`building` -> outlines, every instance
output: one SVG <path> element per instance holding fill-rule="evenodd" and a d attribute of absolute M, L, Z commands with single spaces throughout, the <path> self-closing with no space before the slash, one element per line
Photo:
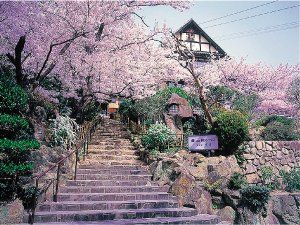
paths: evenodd
<path fill-rule="evenodd" d="M 210 59 L 212 54 L 213 55 L 220 58 L 226 56 L 226 52 L 215 42 L 213 41 L 193 19 L 191 19 L 174 33 L 176 37 L 183 45 L 194 53 L 197 62 L 208 62 Z"/>
<path fill-rule="evenodd" d="M 176 38 L 188 49 L 194 53 L 196 61 L 196 66 L 201 66 L 206 63 L 210 61 L 212 55 L 218 58 L 222 58 L 227 55 L 225 51 L 205 33 L 203 29 L 192 19 L 191 19 L 174 33 Z M 185 81 L 183 80 L 176 81 L 170 80 L 165 83 L 169 87 L 174 86 L 181 87 L 185 87 Z"/>

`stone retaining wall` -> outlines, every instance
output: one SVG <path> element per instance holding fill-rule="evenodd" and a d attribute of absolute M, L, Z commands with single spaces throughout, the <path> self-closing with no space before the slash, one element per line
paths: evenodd
<path fill-rule="evenodd" d="M 249 183 L 255 183 L 259 182 L 261 173 L 260 171 L 262 167 L 268 166 L 272 167 L 275 174 L 279 177 L 279 171 L 282 170 L 288 171 L 292 168 L 300 166 L 300 141 L 251 141 L 244 145 L 245 151 L 243 155 L 246 161 L 243 163 L 242 167 Z"/>

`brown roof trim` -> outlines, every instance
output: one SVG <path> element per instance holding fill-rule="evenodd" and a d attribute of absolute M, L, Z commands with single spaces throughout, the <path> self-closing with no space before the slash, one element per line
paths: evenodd
<path fill-rule="evenodd" d="M 213 45 L 213 47 L 217 49 L 220 54 L 224 56 L 227 55 L 225 51 L 215 42 L 214 42 L 204 30 L 192 19 L 190 19 L 190 20 L 176 31 L 175 34 L 178 33 L 182 32 L 182 31 L 187 28 L 186 27 L 192 24 L 193 25 L 200 31 L 201 35 L 203 35 L 205 38 L 206 39 Z"/>

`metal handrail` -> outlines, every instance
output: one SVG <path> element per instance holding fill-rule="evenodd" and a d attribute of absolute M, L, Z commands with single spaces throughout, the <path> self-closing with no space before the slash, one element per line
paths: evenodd
<path fill-rule="evenodd" d="M 51 180 L 48 184 L 43 186 L 47 186 L 41 190 L 37 197 L 37 200 L 34 205 L 31 215 L 29 213 L 28 223 L 33 225 L 34 221 L 35 209 L 38 204 L 39 198 L 44 194 L 46 194 L 51 185 L 55 183 L 55 187 L 53 191 L 53 201 L 57 203 L 57 196 L 59 189 L 60 178 L 61 172 L 61 167 L 66 160 L 70 158 L 74 153 L 75 155 L 74 175 L 72 179 L 76 180 L 80 149 L 83 151 L 83 162 L 85 159 L 85 157 L 88 153 L 88 145 L 91 139 L 91 135 L 95 130 L 99 123 L 103 122 L 103 118 L 100 116 L 95 118 L 90 124 L 82 126 L 79 130 L 79 142 L 75 145 L 75 149 L 62 158 L 57 162 L 41 173 L 34 176 L 33 177 L 36 189 L 37 191 L 39 188 L 39 182 L 41 178 L 42 178 L 51 171 L 53 171 L 56 167 L 56 178 Z M 68 150 L 70 147 L 68 145 Z"/>

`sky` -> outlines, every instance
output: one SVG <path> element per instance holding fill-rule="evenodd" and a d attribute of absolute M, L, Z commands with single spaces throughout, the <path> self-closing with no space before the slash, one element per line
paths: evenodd
<path fill-rule="evenodd" d="M 144 17 L 145 22 L 149 25 L 149 29 L 153 28 L 156 24 L 161 25 L 165 24 L 175 31 L 183 25 L 192 17 L 198 25 L 229 55 L 236 58 L 245 57 L 249 63 L 256 63 L 260 62 L 275 66 L 281 63 L 299 64 L 300 54 L 299 15 L 299 9 L 300 1 L 275 1 L 271 3 L 265 1 L 194 1 L 190 8 L 181 12 L 169 7 L 164 6 L 143 8 L 138 14 Z M 296 5 L 296 7 L 246 19 L 235 22 L 230 21 L 285 8 L 291 7 Z M 227 17 L 216 20 L 215 19 L 223 16 L 261 5 L 266 3 L 270 3 L 266 5 Z M 227 22 L 227 24 L 219 25 L 218 24 Z M 212 19 L 214 21 L 205 22 Z"/>

